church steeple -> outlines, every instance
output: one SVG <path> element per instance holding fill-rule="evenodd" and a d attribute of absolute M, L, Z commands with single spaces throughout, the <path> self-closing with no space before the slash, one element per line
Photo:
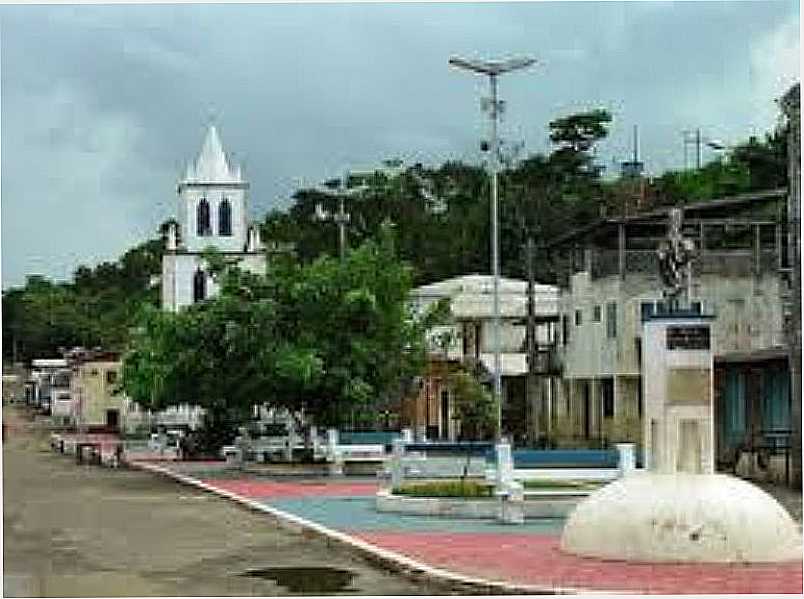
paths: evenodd
<path fill-rule="evenodd" d="M 239 166 L 230 165 L 223 147 L 215 125 L 211 124 L 208 129 L 200 152 L 195 162 L 188 164 L 183 183 L 242 183 L 241 170 Z"/>
<path fill-rule="evenodd" d="M 219 291 L 216 280 L 209 274 L 203 251 L 211 247 L 225 253 L 241 267 L 251 272 L 265 274 L 265 255 L 258 228 L 248 226 L 246 196 L 249 185 L 243 178 L 239 166 L 232 164 L 226 154 L 214 124 L 209 124 L 198 157 L 189 163 L 177 186 L 178 200 L 177 222 L 168 229 L 167 250 L 163 255 L 162 292 L 162 304 L 165 309 L 173 311 L 216 295 Z"/>
<path fill-rule="evenodd" d="M 200 251 L 210 246 L 226 252 L 243 252 L 247 243 L 246 202 L 245 194 L 249 184 L 242 178 L 240 168 L 231 164 L 223 148 L 216 126 L 212 123 L 208 128 L 200 151 L 196 159 L 189 164 L 183 177 L 178 185 L 179 203 L 179 220 L 184 248 L 190 251 Z"/>

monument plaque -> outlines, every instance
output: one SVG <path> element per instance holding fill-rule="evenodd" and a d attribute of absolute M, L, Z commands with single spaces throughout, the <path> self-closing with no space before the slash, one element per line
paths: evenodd
<path fill-rule="evenodd" d="M 710 336 L 710 330 L 708 326 L 669 326 L 666 331 L 666 345 L 668 350 L 707 350 L 711 349 Z"/>

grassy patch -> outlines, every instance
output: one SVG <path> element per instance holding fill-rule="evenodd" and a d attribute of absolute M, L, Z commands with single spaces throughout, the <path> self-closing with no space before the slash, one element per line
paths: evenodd
<path fill-rule="evenodd" d="M 488 498 L 492 496 L 492 486 L 475 481 L 447 480 L 449 481 L 439 481 L 415 483 L 409 483 L 393 489 L 394 494 L 416 497 L 464 498 Z"/>
<path fill-rule="evenodd" d="M 459 479 L 408 483 L 393 489 L 393 494 L 413 497 L 432 498 L 489 498 L 493 496 L 493 485 L 473 480 L 460 481 Z M 525 490 L 577 490 L 592 491 L 600 487 L 601 483 L 596 482 L 573 480 L 548 480 L 530 480 L 523 483 Z"/>

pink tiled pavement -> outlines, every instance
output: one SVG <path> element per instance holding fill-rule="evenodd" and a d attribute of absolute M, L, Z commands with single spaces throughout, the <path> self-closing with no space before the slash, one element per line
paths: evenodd
<path fill-rule="evenodd" d="M 652 564 L 582 558 L 562 553 L 559 549 L 559 537 L 530 534 L 387 532 L 353 532 L 354 536 L 384 548 L 401 553 L 430 565 L 471 576 L 543 586 L 663 594 L 730 594 L 735 593 L 802 594 L 802 562 L 761 565 L 685 564 Z"/>
<path fill-rule="evenodd" d="M 375 483 L 313 483 L 262 481 L 251 479 L 205 479 L 203 482 L 221 489 L 235 493 L 244 497 L 255 498 L 280 498 L 327 497 L 374 496 L 379 486 Z"/>

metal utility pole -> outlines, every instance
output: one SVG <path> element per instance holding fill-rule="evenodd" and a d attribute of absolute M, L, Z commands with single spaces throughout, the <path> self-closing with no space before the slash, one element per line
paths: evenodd
<path fill-rule="evenodd" d="M 489 106 L 491 130 L 489 170 L 491 175 L 491 243 L 493 286 L 493 325 L 494 369 L 493 377 L 494 397 L 497 404 L 497 437 L 502 438 L 502 396 L 500 350 L 499 280 L 498 231 L 498 181 L 499 141 L 497 135 L 497 120 L 502 107 L 502 102 L 498 100 L 497 79 L 501 74 L 528 67 L 536 63 L 534 58 L 520 58 L 498 61 L 483 61 L 469 60 L 453 56 L 449 61 L 449 65 L 485 75 L 489 77 L 491 96 Z"/>
<path fill-rule="evenodd" d="M 688 145 L 694 144 L 696 149 L 696 168 L 701 169 L 701 144 L 702 140 L 700 127 L 693 131 L 686 130 L 682 132 L 684 148 L 684 169 L 688 170 Z"/>
<path fill-rule="evenodd" d="M 696 156 L 696 168 L 699 169 L 702 167 L 702 150 L 704 145 L 715 151 L 722 151 L 727 150 L 729 146 L 719 141 L 703 136 L 700 127 L 694 131 L 686 130 L 682 132 L 684 148 L 684 169 L 687 170 L 688 166 L 688 145 L 694 145 Z"/>
<path fill-rule="evenodd" d="M 530 430 L 534 431 L 537 439 L 540 431 L 541 407 L 541 400 L 535 410 L 530 409 L 535 398 L 530 396 L 533 389 L 534 375 L 536 368 L 536 337 L 535 314 L 534 279 L 533 259 L 534 245 L 533 238 L 529 234 L 526 247 L 527 257 L 527 314 L 526 335 L 528 362 L 528 370 L 526 382 L 526 408 L 530 416 L 528 420 L 533 425 Z M 528 440 L 534 441 L 529 431 Z"/>
<path fill-rule="evenodd" d="M 329 213 L 324 210 L 321 204 L 316 204 L 316 218 L 321 221 L 332 220 L 339 228 L 339 255 L 342 262 L 345 258 L 346 240 L 346 227 L 350 220 L 350 214 L 345 211 L 345 200 L 347 196 L 351 195 L 348 189 L 349 172 L 347 171 L 339 185 L 337 192 L 339 203 L 338 211 L 335 213 Z M 328 188 L 320 191 L 327 193 L 333 193 L 333 188 Z"/>
<path fill-rule="evenodd" d="M 339 255 L 341 260 L 343 261 L 345 257 L 346 237 L 346 226 L 350 220 L 350 214 L 345 212 L 345 194 L 342 193 L 339 198 L 339 209 L 337 213 L 333 215 L 333 219 L 339 228 Z"/>

